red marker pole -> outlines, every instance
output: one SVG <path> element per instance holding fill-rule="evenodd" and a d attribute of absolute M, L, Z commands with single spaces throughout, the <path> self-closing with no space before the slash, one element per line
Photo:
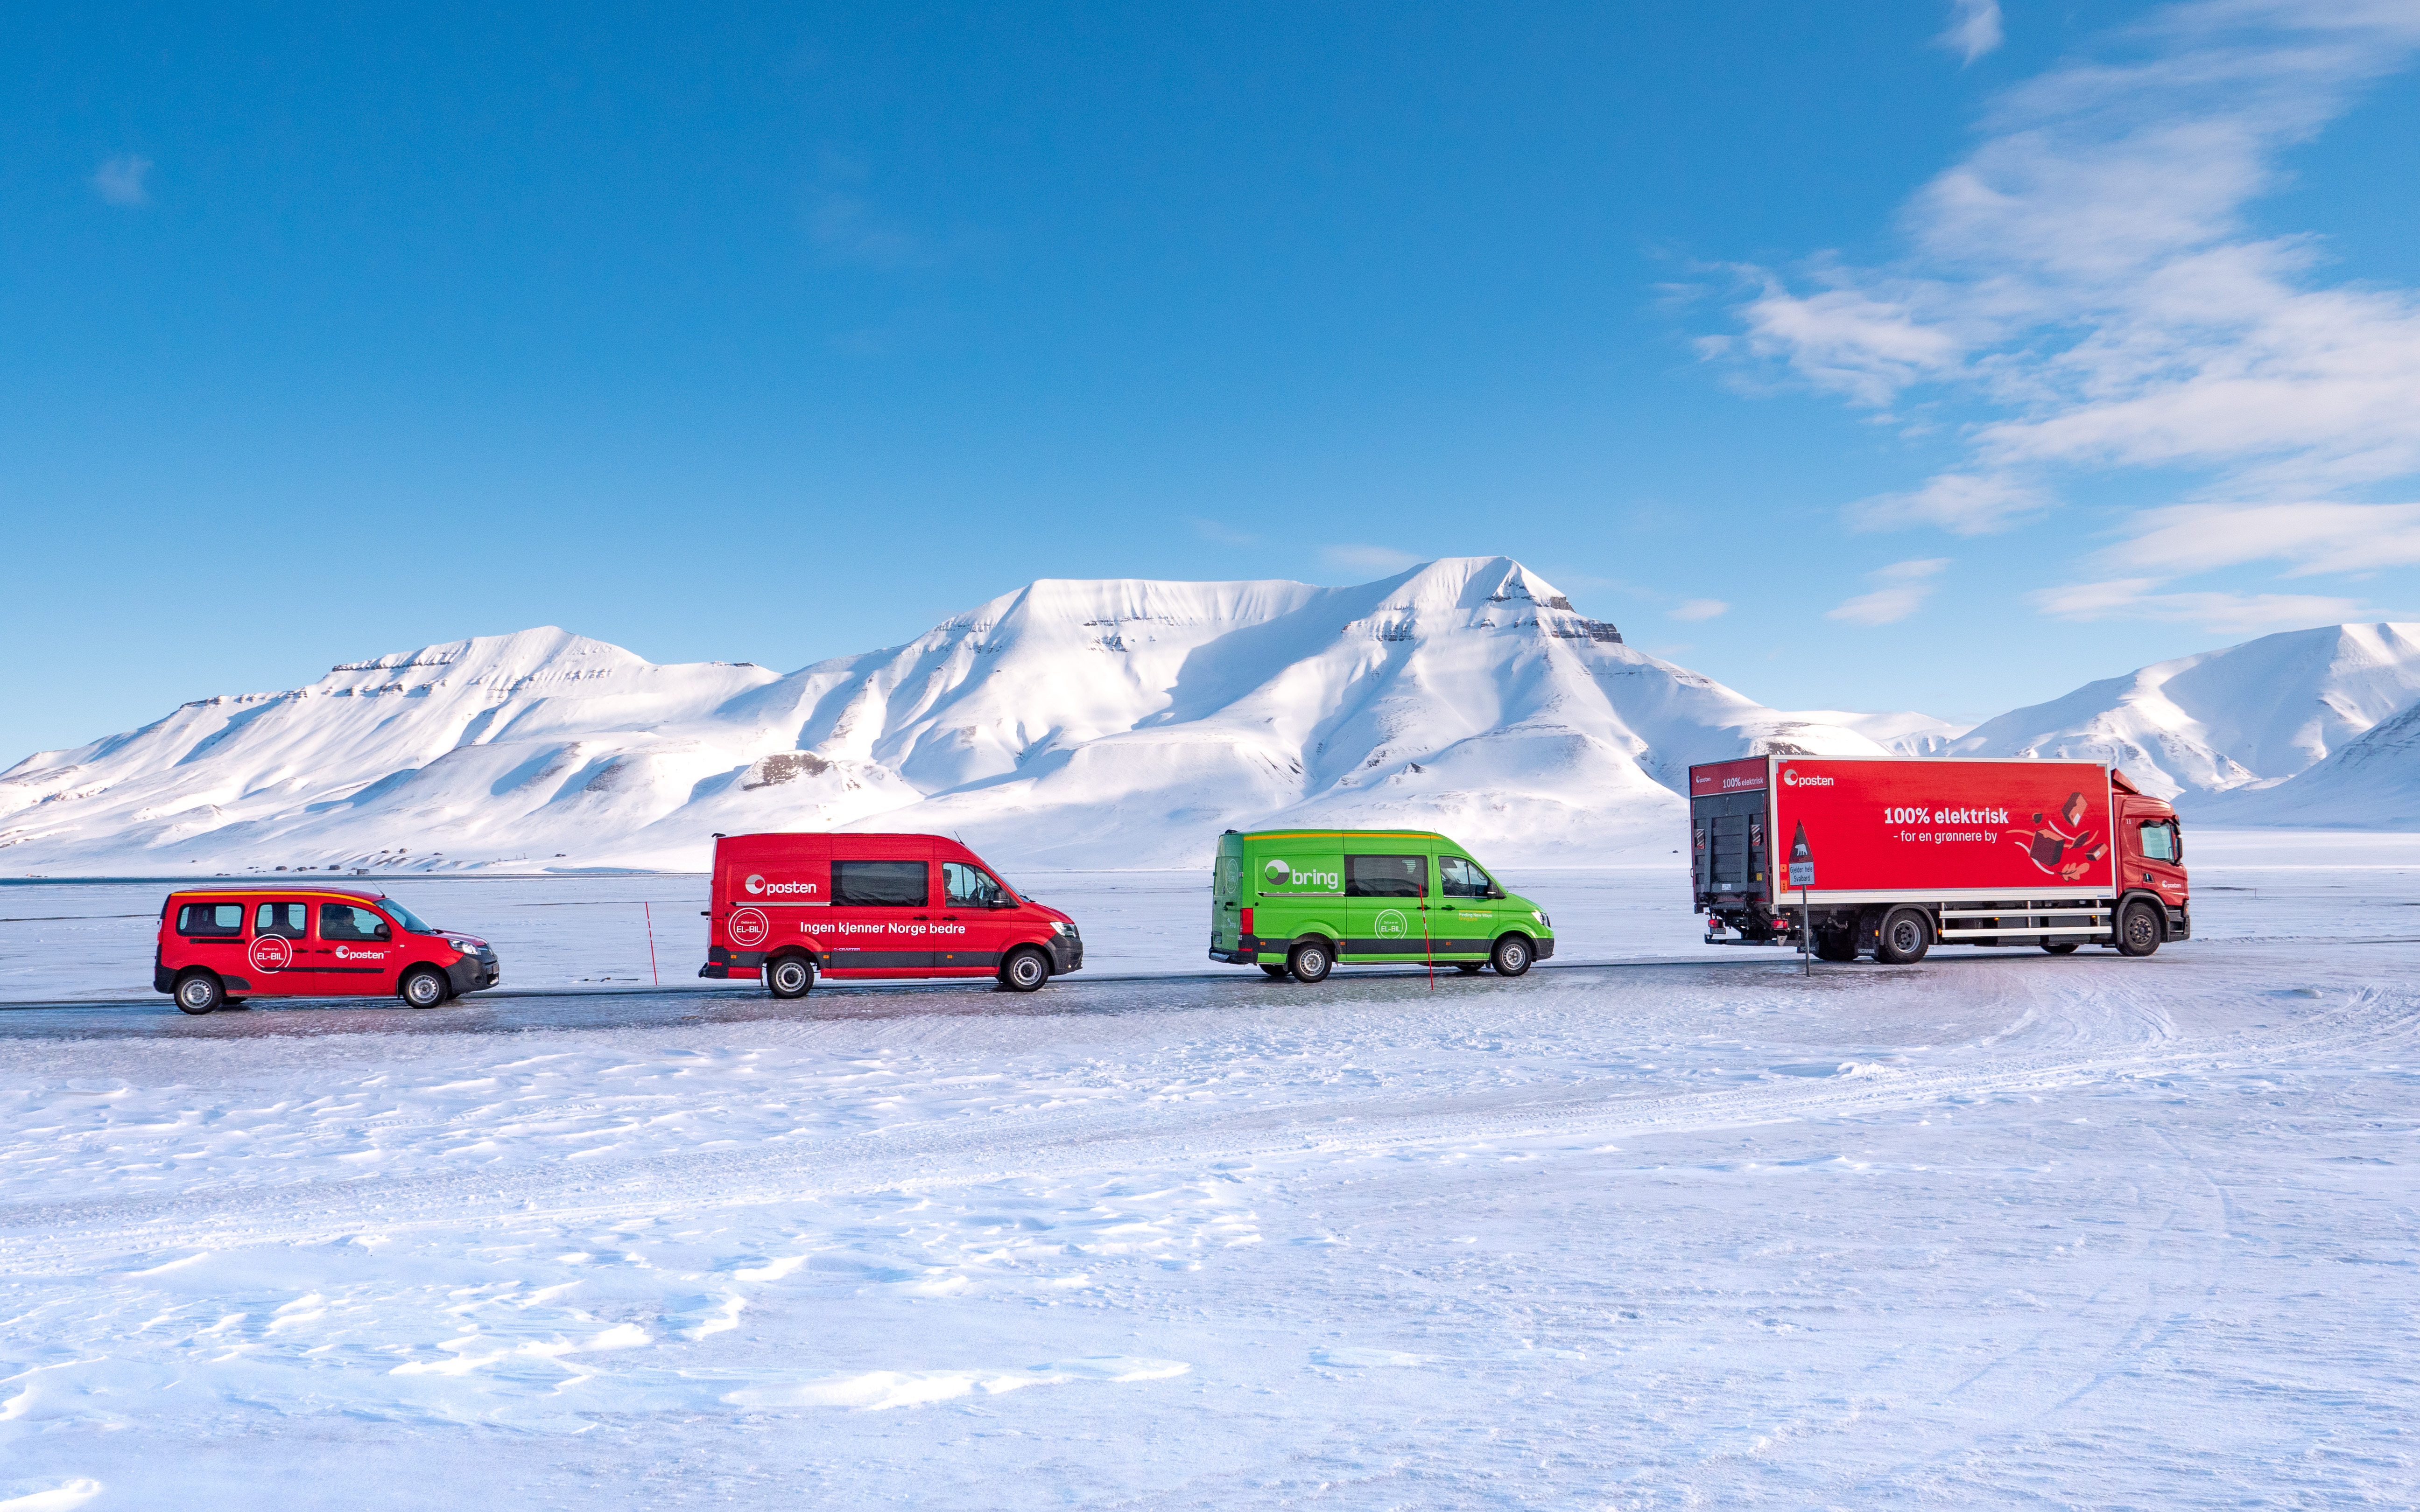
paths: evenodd
<path fill-rule="evenodd" d="M 655 985 L 660 987 L 660 977 L 657 963 L 656 951 L 652 934 L 652 920 L 651 904 L 643 902 L 643 907 L 645 911 L 645 919 L 651 968 Z"/>

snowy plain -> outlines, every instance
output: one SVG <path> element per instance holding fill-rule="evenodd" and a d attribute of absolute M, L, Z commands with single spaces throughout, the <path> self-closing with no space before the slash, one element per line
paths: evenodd
<path fill-rule="evenodd" d="M 1556 914 L 1561 953 L 1519 982 L 1370 968 L 1307 990 L 1205 962 L 1202 878 L 1176 872 L 1016 875 L 1084 924 L 1089 969 L 1027 998 L 953 985 L 821 989 L 799 1006 L 695 979 L 702 878 L 398 879 L 416 910 L 497 940 L 509 987 L 435 1012 L 319 1003 L 186 1019 L 145 990 L 157 883 L 0 887 L 0 997 L 31 1004 L 0 1013 L 0 1506 L 414 1506 L 468 1493 L 500 1505 L 2199 1505 L 2413 1504 L 2420 1065 L 2420 837 L 2193 832 L 2196 938 L 2149 959 L 1947 949 L 1914 968 L 1830 965 L 1699 943 L 1675 863 L 1508 876 Z M 646 990 L 646 911 L 666 991 Z"/>

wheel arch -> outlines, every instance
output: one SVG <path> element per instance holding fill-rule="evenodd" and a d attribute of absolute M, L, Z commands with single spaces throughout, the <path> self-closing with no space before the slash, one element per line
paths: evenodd
<path fill-rule="evenodd" d="M 2165 900 L 2153 889 L 2137 886 L 2123 891 L 2117 900 L 2111 918 L 2111 938 L 2117 938 L 2126 910 L 2138 901 L 2151 908 L 2161 933 L 2162 943 L 2170 943 L 2173 939 Z"/>

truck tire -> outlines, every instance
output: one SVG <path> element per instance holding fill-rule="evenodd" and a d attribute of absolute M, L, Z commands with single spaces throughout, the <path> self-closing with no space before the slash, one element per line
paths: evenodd
<path fill-rule="evenodd" d="M 205 1015 L 222 1006 L 225 999 L 223 986 L 218 978 L 208 971 L 195 970 L 187 972 L 176 981 L 173 991 L 173 997 L 180 1011 L 190 1015 Z"/>
<path fill-rule="evenodd" d="M 1296 980 L 1307 983 L 1316 983 L 1327 979 L 1334 961 L 1329 947 L 1324 939 L 1314 939 L 1296 944 L 1289 953 L 1288 971 Z"/>
<path fill-rule="evenodd" d="M 2135 957 L 2147 957 L 2155 953 L 2162 941 L 2163 924 L 2152 905 L 2139 899 L 2127 904 L 2120 915 L 2117 947 L 2121 954 Z"/>
<path fill-rule="evenodd" d="M 1001 965 L 999 976 L 1001 986 L 1010 991 L 1024 993 L 1035 992 L 1047 981 L 1050 973 L 1048 961 L 1038 949 L 1029 946 L 1014 950 Z"/>
<path fill-rule="evenodd" d="M 776 998 L 794 999 L 806 996 L 814 986 L 815 974 L 813 962 L 801 956 L 788 955 L 777 959 L 763 969 L 763 979 L 768 993 Z"/>
<path fill-rule="evenodd" d="M 445 977 L 435 969 L 421 965 L 406 972 L 399 984 L 398 995 L 407 1007 L 421 1010 L 431 1009 L 441 1006 L 446 999 L 449 990 Z"/>
<path fill-rule="evenodd" d="M 1282 964 L 1261 963 L 1260 969 L 1270 979 L 1278 980 L 1287 980 L 1289 976 L 1289 967 Z"/>
<path fill-rule="evenodd" d="M 1527 973 L 1534 958 L 1534 949 L 1527 936 L 1511 933 L 1499 938 L 1496 943 L 1491 957 L 1492 967 L 1500 977 L 1516 978 Z"/>
<path fill-rule="evenodd" d="M 1875 954 L 1877 963 L 1895 964 L 1916 964 L 1925 958 L 1932 942 L 1932 933 L 1929 918 L 1922 909 L 1903 905 L 1889 911 L 1882 920 Z"/>
<path fill-rule="evenodd" d="M 2062 956 L 2073 954 L 2079 948 L 2079 942 L 2043 942 L 2040 948 L 2046 952 L 2055 955 Z"/>

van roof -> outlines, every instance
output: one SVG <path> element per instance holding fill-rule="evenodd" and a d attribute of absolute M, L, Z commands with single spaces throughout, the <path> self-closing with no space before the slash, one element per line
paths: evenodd
<path fill-rule="evenodd" d="M 285 898 L 302 896 L 330 896 L 373 903 L 386 895 L 379 891 L 316 884 L 284 886 L 272 884 L 246 884 L 217 887 L 178 888 L 170 895 L 170 900 L 234 896 L 250 896 L 272 894 Z"/>
<path fill-rule="evenodd" d="M 1340 839 L 1399 839 L 1433 841 L 1458 847 L 1458 843 L 1438 832 L 1397 829 L 1296 829 L 1245 832 L 1240 838 L 1247 840 L 1299 840 L 1335 838 Z"/>

